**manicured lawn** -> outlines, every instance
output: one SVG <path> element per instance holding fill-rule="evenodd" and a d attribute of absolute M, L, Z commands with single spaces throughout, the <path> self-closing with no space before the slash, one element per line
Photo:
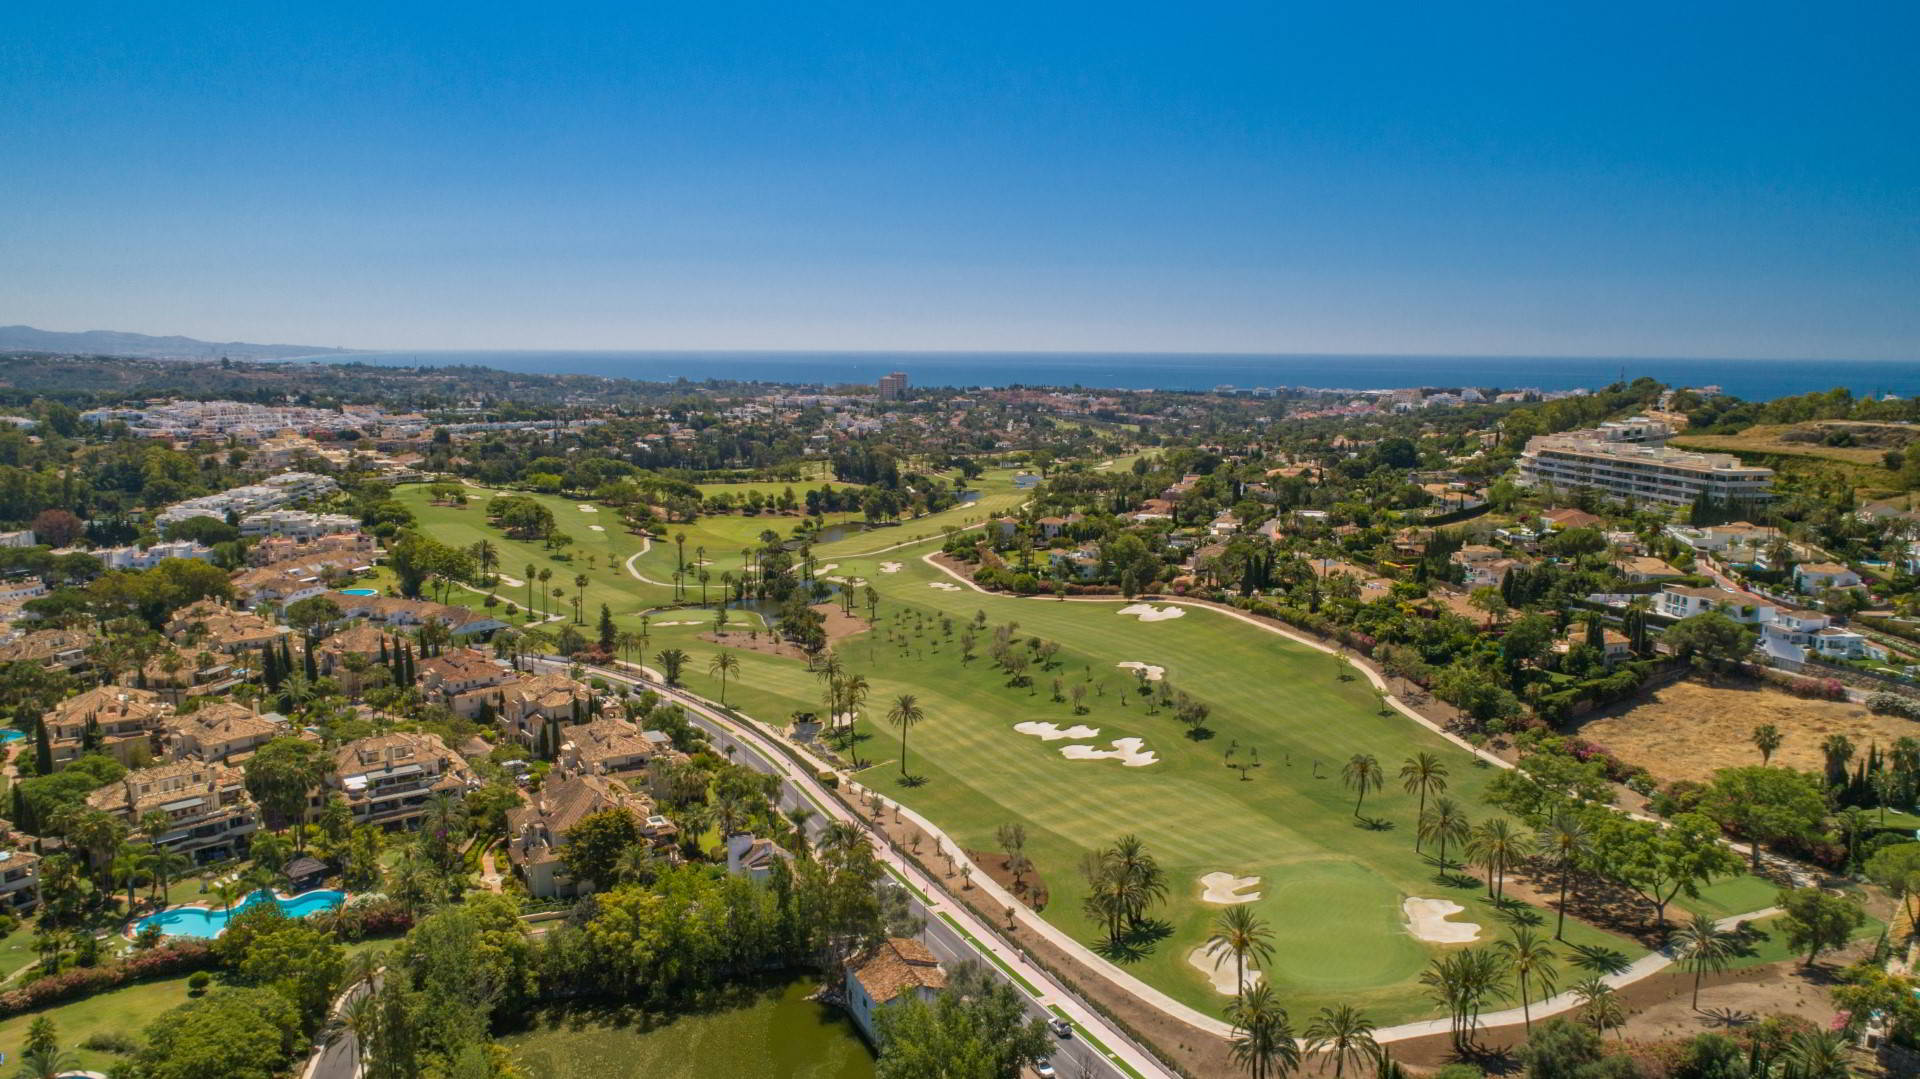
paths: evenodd
<path fill-rule="evenodd" d="M 1029 829 L 1028 852 L 1053 894 L 1044 915 L 1090 944 L 1102 934 L 1080 909 L 1086 890 L 1077 868 L 1083 853 L 1124 834 L 1138 834 L 1168 873 L 1167 936 L 1125 963 L 1137 976 L 1215 1015 L 1226 1001 L 1187 962 L 1221 908 L 1200 902 L 1200 876 L 1217 871 L 1260 878 L 1255 909 L 1275 932 L 1275 957 L 1267 972 L 1296 1014 L 1337 1002 L 1355 1003 L 1383 1024 L 1433 1014 L 1416 978 L 1439 948 L 1409 935 L 1399 907 L 1407 896 L 1451 899 L 1468 908 L 1455 919 L 1481 924 L 1484 941 L 1508 932 L 1477 882 L 1441 874 L 1412 849 L 1418 802 L 1395 782 L 1366 801 L 1365 814 L 1382 822 L 1372 829 L 1358 823 L 1338 769 L 1354 753 L 1372 753 L 1392 778 L 1405 758 L 1424 749 L 1440 756 L 1452 770 L 1450 794 L 1477 820 L 1489 814 L 1480 797 L 1493 769 L 1399 715 L 1380 716 L 1364 680 L 1339 681 L 1330 657 L 1213 612 L 1191 609 L 1180 618 L 1147 623 L 1118 613 L 1120 605 L 1027 600 L 934 589 L 948 578 L 919 561 L 929 544 L 868 559 L 845 557 L 838 572 L 866 577 L 883 592 L 880 629 L 841 643 L 837 655 L 874 686 L 861 722 L 863 756 L 875 762 L 861 780 L 921 811 L 972 849 L 992 850 L 997 826 L 1019 820 Z M 798 663 L 742 652 L 743 675 L 728 689 L 731 702 L 759 718 L 780 723 L 793 709 L 819 710 L 820 682 Z M 1167 680 L 1210 705 L 1212 738 L 1193 742 L 1167 710 L 1149 716 L 1135 677 L 1114 665 L 1131 660 L 1164 666 Z M 1063 645 L 1054 670 L 1033 672 L 1033 687 L 1011 688 L 987 658 L 992 626 L 1017 619 L 1019 638 L 1037 635 Z M 910 770 L 927 781 L 912 787 L 900 782 L 898 734 L 883 718 L 894 696 L 915 693 L 929 718 L 909 734 Z M 1159 763 L 1128 768 L 1113 760 L 1068 760 L 1059 751 L 1065 744 L 1105 745 L 1116 737 L 1142 737 Z M 691 653 L 688 682 L 701 693 L 718 696 L 705 665 L 715 646 L 695 640 L 695 627 L 655 631 Z M 1772 892 L 1733 882 L 1708 891 L 1704 903 L 1736 911 L 1770 904 Z M 1047 743 L 1011 729 L 1026 720 L 1098 727 L 1098 737 Z M 963 664 L 956 641 L 964 625 L 980 609 L 989 617 L 973 662 Z M 1570 923 L 1568 940 L 1639 954 L 1630 941 Z M 1053 679 L 1088 685 L 1087 715 L 1050 699 Z M 1230 747 L 1237 762 L 1260 758 L 1247 780 L 1227 766 Z M 893 574 L 879 571 L 884 560 L 901 563 Z M 951 639 L 939 621 L 953 619 Z"/>
<path fill-rule="evenodd" d="M 81 1045 L 89 1036 L 101 1033 L 123 1034 L 138 1038 L 145 1027 L 159 1015 L 190 1000 L 187 988 L 187 976 L 141 983 L 34 1012 L 23 1013 L 0 1020 L 0 1049 L 10 1062 L 17 1060 L 31 1022 L 42 1013 L 54 1019 L 62 1048 L 74 1053 L 77 1068 L 106 1072 L 123 1056 L 83 1049 Z"/>

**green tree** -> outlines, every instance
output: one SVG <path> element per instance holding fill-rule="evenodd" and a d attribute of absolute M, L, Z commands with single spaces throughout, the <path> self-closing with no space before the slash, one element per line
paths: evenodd
<path fill-rule="evenodd" d="M 1776 903 L 1785 910 L 1782 919 L 1790 948 L 1807 951 L 1804 965 L 1811 967 L 1822 951 L 1843 946 L 1866 920 L 1866 914 L 1857 901 L 1849 897 L 1832 894 L 1819 887 L 1782 889 Z"/>
<path fill-rule="evenodd" d="M 1554 993 L 1557 976 L 1556 955 L 1548 943 L 1527 926 L 1516 926 L 1510 939 L 1499 941 L 1497 946 L 1504 952 L 1508 967 L 1514 975 L 1523 1011 L 1523 1020 L 1527 1029 L 1531 1031 L 1530 1009 L 1532 989 L 1537 986 L 1543 996 L 1550 996 Z"/>
<path fill-rule="evenodd" d="M 880 1051 L 875 1073 L 882 1079 L 918 1079 L 935 1075 L 955 1079 L 1017 1079 L 1024 1069 L 1047 1060 L 1053 1042 L 1042 1021 L 1028 1017 L 1025 1000 L 1015 990 L 980 970 L 976 964 L 960 964 L 949 975 L 948 988 L 929 1002 L 910 996 L 878 1011 L 877 1022 Z"/>
<path fill-rule="evenodd" d="M 320 747 L 302 739 L 287 736 L 276 738 L 262 746 L 243 766 L 246 788 L 255 800 L 280 822 L 293 825 L 297 849 L 304 848 L 304 821 L 311 791 L 322 783 L 332 766 Z"/>
<path fill-rule="evenodd" d="M 146 1030 L 146 1046 L 134 1057 L 139 1079 L 273 1079 L 282 1074 L 301 1042 L 301 1024 L 296 1008 L 278 993 L 257 988 L 229 988 L 216 990 L 160 1016 Z"/>
<path fill-rule="evenodd" d="M 1763 759 L 1763 766 L 1769 764 L 1772 755 L 1779 749 L 1783 742 L 1783 737 L 1778 727 L 1771 723 L 1755 726 L 1751 733 L 1752 744 L 1761 752 Z"/>
<path fill-rule="evenodd" d="M 738 659 L 731 650 L 723 648 L 716 652 L 709 665 L 709 675 L 719 677 L 721 691 L 720 702 L 725 707 L 727 685 L 729 676 L 738 676 L 740 664 Z"/>
<path fill-rule="evenodd" d="M 1438 795 L 1446 792 L 1449 775 L 1449 768 L 1437 755 L 1428 751 L 1422 751 L 1407 759 L 1399 769 L 1399 776 L 1407 793 L 1418 795 L 1419 801 L 1417 820 L 1425 818 L 1428 795 Z M 1420 849 L 1422 840 L 1416 837 L 1416 852 Z"/>
<path fill-rule="evenodd" d="M 1305 1029 L 1305 1052 L 1309 1054 L 1328 1053 L 1334 1061 L 1336 1079 L 1341 1079 L 1348 1064 L 1386 1060 L 1374 1036 L 1375 1024 L 1350 1004 L 1323 1007 Z"/>
<path fill-rule="evenodd" d="M 617 879 L 616 868 L 626 850 L 645 841 L 633 813 L 623 808 L 614 808 L 586 815 L 570 829 L 559 853 L 569 875 L 577 881 L 599 887 L 608 886 Z"/>
<path fill-rule="evenodd" d="M 1553 816 L 1539 834 L 1536 841 L 1537 848 L 1554 862 L 1559 878 L 1559 900 L 1555 939 L 1563 939 L 1564 927 L 1570 885 L 1576 868 L 1591 850 L 1591 837 L 1583 818 L 1570 810 L 1563 810 Z"/>
<path fill-rule="evenodd" d="M 1825 795 L 1817 778 L 1788 769 L 1773 769 L 1762 765 L 1718 770 L 1700 802 L 1700 810 L 1751 846 L 1751 869 L 1758 871 L 1761 848 L 1765 843 L 1808 838 L 1819 828 L 1826 815 Z"/>
<path fill-rule="evenodd" d="M 1463 843 L 1470 834 L 1471 824 L 1462 808 L 1451 799 L 1443 796 L 1436 799 L 1419 819 L 1417 827 L 1417 842 L 1433 841 L 1439 845 L 1438 861 L 1443 867 L 1447 865 L 1447 849 L 1450 843 Z"/>
<path fill-rule="evenodd" d="M 1708 671 L 1723 669 L 1740 661 L 1752 650 L 1757 633 L 1718 611 L 1706 611 L 1681 620 L 1666 631 L 1660 639 L 1682 660 L 1691 662 L 1698 668 Z"/>

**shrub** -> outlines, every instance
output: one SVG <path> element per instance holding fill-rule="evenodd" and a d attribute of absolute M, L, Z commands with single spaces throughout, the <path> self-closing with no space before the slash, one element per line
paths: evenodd
<path fill-rule="evenodd" d="M 129 1055 L 138 1051 L 141 1045 L 133 1036 L 121 1031 L 102 1031 L 91 1035 L 80 1043 L 81 1048 L 91 1051 L 124 1055 Z M 195 979 L 209 977 L 204 971 L 193 975 Z"/>
<path fill-rule="evenodd" d="M 188 980 L 188 987 L 190 992 L 196 995 L 203 993 L 211 985 L 212 975 L 206 971 L 197 971 Z"/>
<path fill-rule="evenodd" d="M 12 1015 L 83 996 L 88 996 L 145 979 L 176 976 L 191 971 L 202 971 L 216 964 L 208 941 L 188 938 L 177 938 L 160 947 L 136 953 L 123 962 L 101 966 L 77 967 L 39 978 L 0 994 L 0 1015 Z"/>
<path fill-rule="evenodd" d="M 839 785 L 839 778 L 837 774 L 833 772 L 824 770 L 819 772 L 816 778 L 821 784 L 831 789 L 838 789 Z"/>
<path fill-rule="evenodd" d="M 1865 704 L 1872 713 L 1880 715 L 1892 715 L 1907 719 L 1920 721 L 1920 702 L 1904 695 L 1888 692 L 1878 692 L 1868 695 Z"/>

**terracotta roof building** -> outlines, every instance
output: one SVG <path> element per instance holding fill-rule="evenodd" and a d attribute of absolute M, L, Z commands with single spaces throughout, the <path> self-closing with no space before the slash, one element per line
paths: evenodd
<path fill-rule="evenodd" d="M 946 984 L 946 977 L 932 953 L 919 941 L 907 938 L 887 938 L 845 969 L 845 995 L 848 1012 L 869 1039 L 877 1039 L 876 1012 L 896 1001 L 914 998 L 930 1001 Z"/>
<path fill-rule="evenodd" d="M 651 800 L 617 780 L 596 776 L 574 776 L 549 782 L 531 796 L 530 804 L 510 810 L 507 815 L 508 856 L 534 896 L 545 898 L 567 898 L 595 889 L 596 882 L 573 879 L 567 872 L 563 852 L 569 831 L 588 815 L 609 810 L 623 810 L 632 814 L 649 840 L 659 846 L 670 847 L 678 832 L 673 823 L 655 813 Z"/>

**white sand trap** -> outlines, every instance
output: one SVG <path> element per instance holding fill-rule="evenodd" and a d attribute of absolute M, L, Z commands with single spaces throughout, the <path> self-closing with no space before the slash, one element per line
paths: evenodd
<path fill-rule="evenodd" d="M 961 590 L 960 586 L 944 581 L 936 581 L 934 582 L 929 582 L 929 587 L 939 590 L 951 592 L 956 592 Z"/>
<path fill-rule="evenodd" d="M 495 575 L 499 582 L 506 586 L 516 588 L 525 588 L 526 582 L 510 576 L 503 574 L 496 573 Z"/>
<path fill-rule="evenodd" d="M 1071 745 L 1063 747 L 1060 752 L 1069 759 L 1078 760 L 1119 759 L 1126 767 L 1140 767 L 1157 763 L 1157 754 L 1144 748 L 1144 740 L 1140 738 L 1122 738 L 1111 741 L 1111 749 L 1098 749 L 1090 745 Z"/>
<path fill-rule="evenodd" d="M 1148 664 L 1140 661 L 1126 661 L 1115 664 L 1119 668 L 1134 671 L 1144 672 L 1144 676 L 1147 681 L 1159 681 L 1163 679 L 1165 668 L 1157 665 Z"/>
<path fill-rule="evenodd" d="M 829 563 L 815 568 L 814 573 L 820 575 L 830 573 L 838 569 L 839 563 Z"/>
<path fill-rule="evenodd" d="M 1204 875 L 1198 879 L 1204 890 L 1201 900 L 1209 904 L 1228 905 L 1258 901 L 1263 895 L 1257 891 L 1245 891 L 1259 885 L 1259 876 L 1238 877 L 1229 873 L 1216 871 Z"/>
<path fill-rule="evenodd" d="M 656 627 L 689 626 L 698 626 L 710 624 L 708 622 L 697 620 L 680 620 L 678 621 L 663 621 L 651 623 Z"/>
<path fill-rule="evenodd" d="M 1419 940 L 1435 943 L 1469 943 L 1479 938 L 1481 928 L 1477 923 L 1449 921 L 1451 916 L 1462 912 L 1465 908 L 1448 900 L 1411 897 L 1402 902 L 1409 932 Z"/>
<path fill-rule="evenodd" d="M 1223 949 L 1212 955 L 1207 954 L 1205 946 L 1193 948 L 1188 957 L 1189 964 L 1204 974 L 1216 992 L 1229 996 L 1236 995 L 1235 977 L 1236 963 L 1231 951 Z M 1262 973 L 1248 964 L 1244 972 L 1244 988 L 1250 989 L 1260 984 L 1263 977 Z"/>
<path fill-rule="evenodd" d="M 880 572 L 886 574 L 891 574 L 899 572 L 903 567 L 903 563 L 892 561 L 880 563 Z"/>
<path fill-rule="evenodd" d="M 1066 739 L 1085 739 L 1098 737 L 1099 729 L 1083 725 L 1076 725 L 1070 728 L 1063 729 L 1050 722 L 1035 722 L 1030 721 L 1015 724 L 1014 728 L 1017 732 L 1034 736 L 1046 741 Z"/>
<path fill-rule="evenodd" d="M 595 525 L 586 526 L 591 530 L 598 532 L 604 532 L 605 530 L 604 526 Z"/>
<path fill-rule="evenodd" d="M 1157 608 L 1150 604 L 1140 604 L 1136 603 L 1121 608 L 1118 614 L 1136 616 L 1143 622 L 1152 622 L 1183 617 L 1186 612 L 1182 607 L 1170 606 Z"/>
<path fill-rule="evenodd" d="M 598 512 L 598 507 L 591 504 L 581 503 L 578 508 L 583 512 L 594 513 Z"/>

